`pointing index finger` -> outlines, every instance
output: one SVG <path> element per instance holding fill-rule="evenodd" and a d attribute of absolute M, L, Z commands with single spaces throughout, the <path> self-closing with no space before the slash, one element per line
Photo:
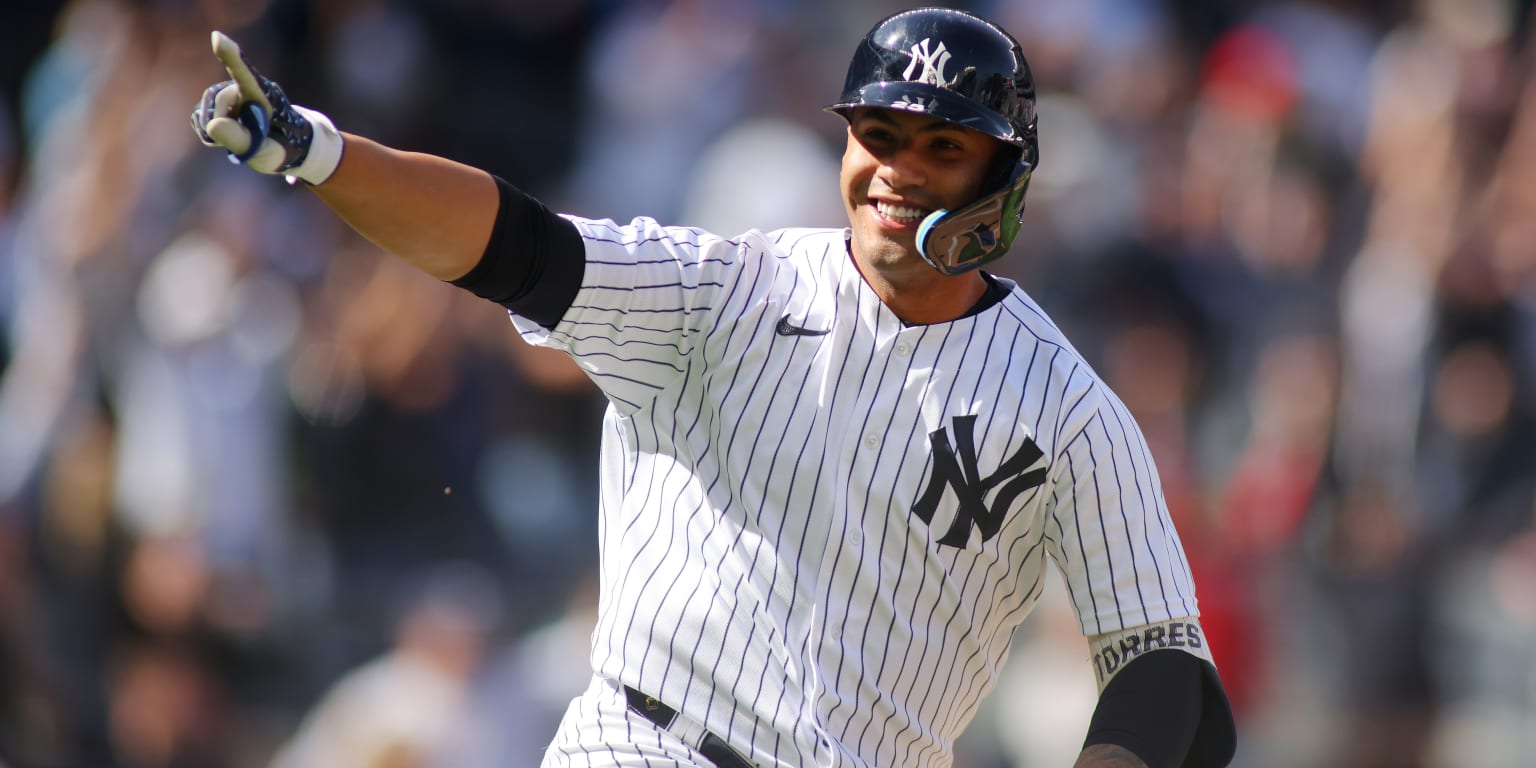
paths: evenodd
<path fill-rule="evenodd" d="M 259 105 L 270 115 L 271 105 L 255 76 L 246 62 L 237 43 L 232 39 L 220 31 L 213 31 L 211 37 L 213 52 L 235 82 L 244 98 Z"/>

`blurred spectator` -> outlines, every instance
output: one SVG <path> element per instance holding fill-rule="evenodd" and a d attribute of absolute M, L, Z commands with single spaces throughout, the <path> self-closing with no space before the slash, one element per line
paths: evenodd
<path fill-rule="evenodd" d="M 839 169 L 837 158 L 815 134 L 797 124 L 772 117 L 746 121 L 724 133 L 703 151 L 684 195 L 682 219 L 710 231 L 739 233 L 755 227 L 765 231 L 794 226 L 836 226 L 842 215 L 842 203 L 836 193 Z M 757 191 L 743 191 L 741 181 L 743 177 L 755 179 Z"/>
<path fill-rule="evenodd" d="M 433 764 L 434 756 L 452 746 L 456 725 L 468 717 L 469 691 L 489 640 L 497 627 L 500 597 L 487 577 L 473 568 L 443 567 L 423 577 L 419 594 L 410 596 L 397 620 L 391 647 L 383 654 L 346 673 L 333 684 L 305 718 L 297 733 L 280 748 L 272 763 L 274 768 L 421 768 Z"/>
<path fill-rule="evenodd" d="M 753 3 L 711 3 L 700 0 L 624 3 L 592 40 L 592 58 L 586 62 L 584 92 L 591 111 L 585 124 L 567 198 L 584 211 L 621 222 L 641 215 L 669 222 L 678 220 L 686 181 L 693 171 L 699 148 L 709 143 L 746 112 L 755 92 L 747 77 L 758 30 Z"/>
<path fill-rule="evenodd" d="M 470 703 L 445 740 L 445 748 L 437 752 L 430 764 L 436 768 L 497 768 L 503 766 L 538 764 L 573 698 L 592 681 L 589 653 L 590 638 L 597 619 L 598 593 L 596 568 L 574 579 L 558 612 L 503 646 L 489 651 L 470 695 Z"/>

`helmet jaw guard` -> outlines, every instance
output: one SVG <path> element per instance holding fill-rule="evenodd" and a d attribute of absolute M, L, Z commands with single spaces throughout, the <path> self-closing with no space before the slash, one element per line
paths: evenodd
<path fill-rule="evenodd" d="M 1032 169 L 1029 163 L 1021 160 L 1014 167 L 1007 182 L 1000 188 L 954 211 L 940 210 L 931 213 L 921 222 L 916 237 L 919 254 L 931 266 L 942 274 L 954 276 L 973 270 L 1006 254 L 1019 232 L 1026 193 Z"/>
<path fill-rule="evenodd" d="M 848 119 L 855 107 L 868 106 L 925 114 L 985 133 L 1010 146 L 1018 159 L 990 182 L 978 199 L 953 211 L 935 211 L 921 223 L 917 238 L 919 252 L 927 262 L 946 275 L 960 274 L 1005 255 L 1018 233 L 1028 181 L 1038 162 L 1034 80 L 1018 43 L 1006 31 L 974 15 L 953 9 L 925 8 L 898 13 L 880 22 L 868 33 L 853 54 L 840 101 L 826 108 Z"/>

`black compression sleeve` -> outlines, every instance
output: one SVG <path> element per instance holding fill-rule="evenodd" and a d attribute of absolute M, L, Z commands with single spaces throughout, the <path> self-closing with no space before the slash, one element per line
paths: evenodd
<path fill-rule="evenodd" d="M 500 199 L 496 221 L 482 258 L 469 273 L 451 282 L 455 285 L 501 305 L 548 328 L 556 326 L 574 300 L 583 279 L 585 255 L 583 242 L 574 225 L 503 179 L 494 176 Z"/>
<path fill-rule="evenodd" d="M 1160 650 L 1140 656 L 1123 668 L 1104 689 L 1090 724 L 1085 745 L 1116 744 L 1133 752 L 1151 768 L 1219 768 L 1229 763 L 1235 751 L 1235 729 L 1230 708 L 1213 666 L 1198 657 L 1176 650 Z"/>

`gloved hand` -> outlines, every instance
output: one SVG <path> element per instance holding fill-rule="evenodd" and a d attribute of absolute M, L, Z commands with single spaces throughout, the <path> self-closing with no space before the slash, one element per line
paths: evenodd
<path fill-rule="evenodd" d="M 205 146 L 224 148 L 233 160 L 265 174 L 284 174 L 292 184 L 298 178 L 316 186 L 329 178 L 340 162 L 344 140 L 326 115 L 291 103 L 280 87 L 248 64 L 233 40 L 216 31 L 212 33 L 213 50 L 232 78 L 209 87 L 191 116 L 192 127 Z"/>

